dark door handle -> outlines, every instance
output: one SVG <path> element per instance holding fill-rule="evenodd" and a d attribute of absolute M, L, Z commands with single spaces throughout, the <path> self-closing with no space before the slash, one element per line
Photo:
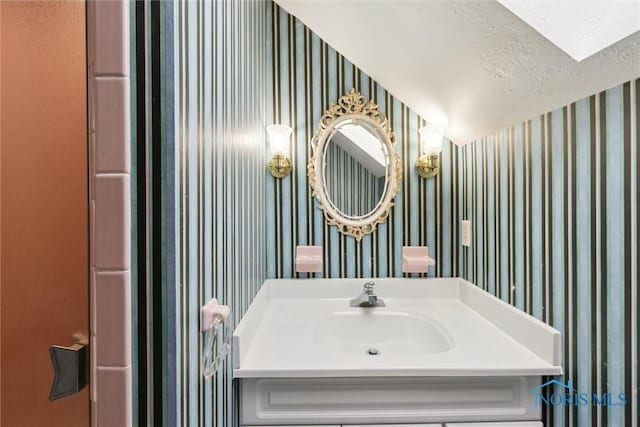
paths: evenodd
<path fill-rule="evenodd" d="M 74 338 L 75 344 L 68 347 L 55 345 L 49 348 L 50 355 L 54 371 L 54 377 L 49 398 L 51 401 L 63 398 L 76 393 L 83 389 L 87 383 L 88 352 L 86 343 L 86 339 Z"/>

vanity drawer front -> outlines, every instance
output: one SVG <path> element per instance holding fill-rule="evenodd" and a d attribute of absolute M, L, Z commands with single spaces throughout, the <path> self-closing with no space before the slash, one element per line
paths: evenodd
<path fill-rule="evenodd" d="M 328 425 L 271 425 L 267 427 L 443 427 L 443 424 L 375 424 L 341 425 Z M 253 426 L 244 425 L 241 427 L 251 427 Z"/>
<path fill-rule="evenodd" d="M 323 425 L 365 426 L 372 424 L 393 426 L 397 424 L 422 427 L 426 425 L 453 422 L 523 421 L 540 419 L 540 408 L 534 407 L 533 387 L 540 384 L 540 377 L 449 378 L 427 377 L 375 378 L 289 378 L 241 379 L 241 423 L 248 426 L 271 425 L 293 426 L 302 424 Z"/>
<path fill-rule="evenodd" d="M 449 423 L 445 424 L 445 427 L 543 427 L 542 422 L 536 421 L 525 421 L 523 422 L 490 422 L 468 423 Z"/>
<path fill-rule="evenodd" d="M 342 427 L 443 427 L 443 425 L 441 424 L 360 424 L 356 425 L 345 425 Z"/>

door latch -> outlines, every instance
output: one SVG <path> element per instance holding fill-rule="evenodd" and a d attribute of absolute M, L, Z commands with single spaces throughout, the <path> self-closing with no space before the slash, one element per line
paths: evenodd
<path fill-rule="evenodd" d="M 78 336 L 74 336 L 73 339 L 74 344 L 69 347 L 54 345 L 49 348 L 50 355 L 54 371 L 54 377 L 49 398 L 51 401 L 63 398 L 76 393 L 83 389 L 87 383 L 88 354 L 86 337 Z"/>

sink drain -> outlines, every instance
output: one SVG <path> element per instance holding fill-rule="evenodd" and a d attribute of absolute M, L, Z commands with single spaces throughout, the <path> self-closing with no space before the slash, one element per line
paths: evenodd
<path fill-rule="evenodd" d="M 380 353 L 378 349 L 372 347 L 367 350 L 367 354 L 370 355 L 379 355 Z"/>

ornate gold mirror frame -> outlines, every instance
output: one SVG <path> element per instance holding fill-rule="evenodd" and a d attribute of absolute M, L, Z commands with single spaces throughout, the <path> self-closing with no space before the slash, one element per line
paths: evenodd
<path fill-rule="evenodd" d="M 395 149 L 396 137 L 392 130 L 388 120 L 378 109 L 377 105 L 371 101 L 367 101 L 363 95 L 353 89 L 349 93 L 343 96 L 322 115 L 317 132 L 311 141 L 312 155 L 308 163 L 308 179 L 314 197 L 318 200 L 319 208 L 323 210 L 325 219 L 329 225 L 336 225 L 341 233 L 352 236 L 359 241 L 362 237 L 375 231 L 378 224 L 386 222 L 394 202 L 394 198 L 398 191 L 402 176 L 402 167 L 401 160 Z M 337 209 L 328 197 L 323 180 L 323 153 L 337 125 L 349 119 L 361 120 L 369 123 L 377 128 L 386 148 L 387 162 L 384 194 L 374 210 L 363 216 L 355 217 L 347 216 Z"/>

